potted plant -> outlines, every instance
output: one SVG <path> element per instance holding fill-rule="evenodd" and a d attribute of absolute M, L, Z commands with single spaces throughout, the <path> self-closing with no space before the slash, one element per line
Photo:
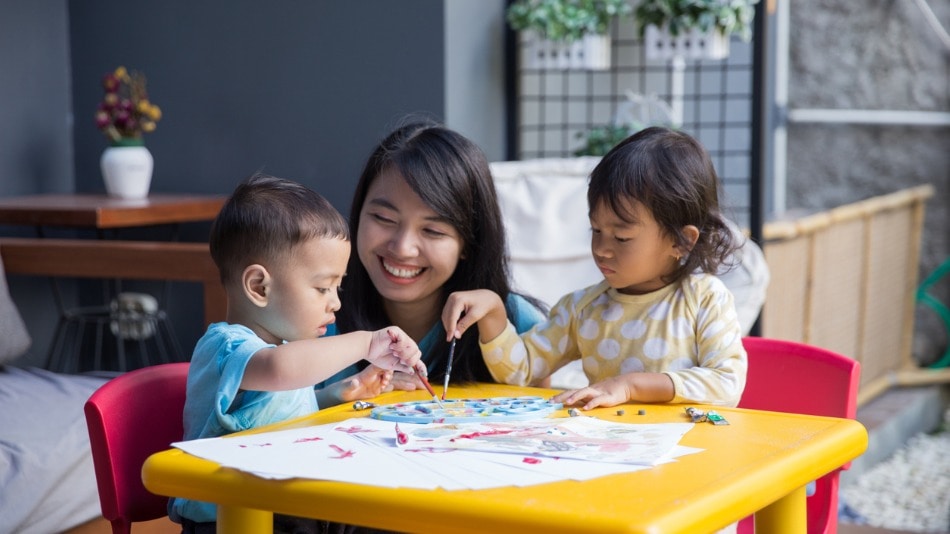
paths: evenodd
<path fill-rule="evenodd" d="M 584 144 L 575 150 L 572 154 L 577 157 L 590 156 L 604 156 L 616 145 L 643 128 L 639 125 L 633 124 L 610 124 L 606 125 L 593 127 L 586 131 L 578 132 L 576 137 L 584 140 Z"/>
<path fill-rule="evenodd" d="M 610 64 L 610 23 L 614 19 L 628 14 L 633 10 L 627 0 L 516 0 L 507 8 L 506 19 L 513 30 L 530 33 L 529 66 L 535 68 L 573 68 L 606 69 Z"/>
<path fill-rule="evenodd" d="M 161 119 L 161 109 L 149 100 L 146 88 L 146 77 L 138 72 L 129 73 L 125 67 L 121 66 L 103 77 L 104 96 L 95 114 L 96 125 L 109 141 L 110 146 L 104 150 L 100 162 L 107 193 L 120 198 L 135 199 L 147 197 L 153 166 L 153 157 L 144 144 L 143 134 L 155 131 L 157 121 Z"/>
<path fill-rule="evenodd" d="M 754 7 L 758 0 L 640 0 L 633 12 L 648 59 L 668 59 L 674 57 L 721 59 L 729 54 L 729 37 L 736 35 L 747 42 L 751 37 L 751 27 L 754 16 Z"/>
<path fill-rule="evenodd" d="M 628 90 L 626 94 L 626 99 L 619 103 L 611 123 L 592 127 L 585 131 L 578 132 L 575 137 L 585 140 L 583 144 L 572 153 L 577 157 L 586 156 L 604 156 L 611 149 L 623 140 L 641 130 L 651 126 L 664 126 L 674 128 L 678 127 L 674 118 L 671 106 L 654 94 L 641 94 Z"/>

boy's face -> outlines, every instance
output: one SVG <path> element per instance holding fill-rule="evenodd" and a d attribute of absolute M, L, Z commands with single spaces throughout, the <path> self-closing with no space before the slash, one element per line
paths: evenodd
<path fill-rule="evenodd" d="M 654 291 L 668 285 L 660 278 L 672 272 L 677 265 L 677 257 L 680 253 L 671 237 L 665 235 L 650 211 L 637 201 L 626 201 L 627 219 L 632 215 L 635 222 L 630 223 L 622 219 L 604 202 L 599 205 L 589 214 L 592 229 L 591 246 L 593 258 L 610 286 L 625 294 L 642 294 Z"/>
<path fill-rule="evenodd" d="M 335 312 L 340 309 L 339 287 L 345 273 L 350 251 L 350 242 L 335 238 L 315 238 L 295 246 L 293 251 L 280 261 L 276 262 L 269 267 L 272 281 L 268 289 L 267 304 L 262 310 L 261 324 L 274 338 L 266 341 L 277 343 L 283 340 L 290 341 L 315 338 L 325 334 L 327 325 L 335 322 Z"/>
<path fill-rule="evenodd" d="M 389 170 L 379 175 L 369 187 L 364 205 L 361 210 L 356 241 L 357 253 L 375 287 L 388 304 L 397 303 L 419 305 L 441 311 L 439 303 L 442 287 L 455 271 L 459 261 L 463 245 L 461 237 L 453 225 L 441 217 L 416 194 L 398 171 Z"/>

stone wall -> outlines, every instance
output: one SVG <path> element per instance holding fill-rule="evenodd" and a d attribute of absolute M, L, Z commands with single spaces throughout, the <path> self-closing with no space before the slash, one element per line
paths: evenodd
<path fill-rule="evenodd" d="M 854 109 L 950 112 L 950 54 L 913 0 L 880 0 L 873 2 L 853 2 L 846 0 L 796 0 L 790 4 L 790 42 L 789 109 Z M 934 184 L 936 193 L 927 206 L 919 274 L 920 281 L 950 256 L 950 126 L 791 123 L 788 132 L 787 206 L 809 210 L 824 209 L 926 183 Z M 914 355 L 922 364 L 933 362 L 946 349 L 947 332 L 931 308 L 917 306 Z M 945 29 L 950 27 L 950 3 L 945 0 L 927 0 Z M 950 305 L 950 276 L 937 285 L 934 292 L 942 302 Z"/>

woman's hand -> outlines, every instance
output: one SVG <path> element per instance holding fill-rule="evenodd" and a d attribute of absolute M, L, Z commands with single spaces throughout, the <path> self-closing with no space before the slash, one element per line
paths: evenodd
<path fill-rule="evenodd" d="M 384 392 L 392 390 L 391 383 L 394 372 L 390 370 L 380 368 L 374 365 L 370 365 L 355 375 L 347 379 L 341 381 L 342 386 L 339 392 L 339 398 L 341 402 L 348 402 L 358 400 L 373 398 Z"/>
<path fill-rule="evenodd" d="M 390 384 L 390 390 L 414 391 L 425 389 L 421 382 L 415 374 L 410 374 L 399 372 L 394 372 Z"/>

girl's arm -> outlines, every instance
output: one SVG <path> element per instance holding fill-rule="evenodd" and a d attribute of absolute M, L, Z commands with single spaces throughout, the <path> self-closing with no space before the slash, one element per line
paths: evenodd
<path fill-rule="evenodd" d="M 508 320 L 506 311 L 498 294 L 485 290 L 454 292 L 449 298 L 443 312 L 443 322 L 448 332 L 454 332 L 458 336 L 473 325 L 477 325 L 483 358 L 493 378 L 498 382 L 516 385 L 536 384 L 560 367 L 579 356 L 573 337 L 567 335 L 571 328 L 572 305 L 573 297 L 567 294 L 552 310 L 549 319 L 520 335 Z M 566 336 L 572 341 L 564 343 L 559 342 Z"/>
<path fill-rule="evenodd" d="M 448 335 L 447 342 L 459 337 L 470 327 L 477 324 L 480 343 L 486 343 L 498 337 L 505 329 L 508 323 L 507 313 L 501 298 L 494 292 L 490 290 L 472 290 L 455 292 L 449 295 L 442 314 L 442 321 Z"/>
<path fill-rule="evenodd" d="M 587 410 L 601 406 L 613 406 L 630 401 L 650 403 L 669 402 L 674 398 L 675 392 L 673 382 L 667 373 L 654 373 L 636 372 L 622 374 L 596 383 L 580 389 L 565 391 L 553 397 L 551 402 L 557 402 L 569 405 L 584 403 L 582 409 Z"/>
<path fill-rule="evenodd" d="M 673 402 L 682 403 L 691 402 L 733 407 L 737 405 L 745 385 L 747 370 L 747 358 L 742 342 L 742 332 L 734 306 L 731 292 L 716 278 L 707 276 L 705 285 L 700 286 L 699 309 L 704 310 L 696 317 L 696 366 L 667 373 L 676 387 Z"/>
<path fill-rule="evenodd" d="M 280 391 L 297 389 L 309 386 L 324 380 L 345 367 L 363 358 L 385 369 L 398 370 L 411 373 L 418 366 L 421 353 L 414 341 L 399 328 L 392 326 L 375 332 L 361 331 L 328 337 L 287 342 L 278 346 L 261 349 L 251 357 L 245 370 L 240 389 L 259 391 Z"/>

